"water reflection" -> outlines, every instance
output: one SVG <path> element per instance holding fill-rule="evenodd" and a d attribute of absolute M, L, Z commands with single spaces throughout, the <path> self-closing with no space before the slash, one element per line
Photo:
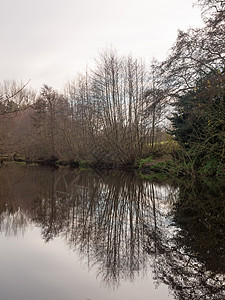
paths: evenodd
<path fill-rule="evenodd" d="M 129 173 L 113 173 L 70 171 L 64 169 L 54 170 L 36 167 L 23 168 L 16 166 L 8 166 L 0 169 L 0 230 L 8 235 L 14 235 L 23 234 L 27 226 L 32 224 L 41 228 L 43 238 L 46 242 L 58 236 L 62 237 L 72 250 L 76 250 L 90 268 L 96 267 L 100 278 L 109 288 L 115 288 L 124 280 L 134 281 L 138 276 L 142 276 L 151 269 L 153 271 L 156 284 L 163 282 L 169 286 L 174 295 L 175 299 L 223 299 L 224 295 L 224 206 L 223 188 L 217 189 L 212 198 L 212 191 L 198 184 L 198 188 L 194 185 L 174 187 L 169 185 L 152 183 L 138 178 Z"/>

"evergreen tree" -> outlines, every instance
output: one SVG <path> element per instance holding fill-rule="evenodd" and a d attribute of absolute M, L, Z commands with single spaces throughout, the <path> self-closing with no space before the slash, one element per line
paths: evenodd
<path fill-rule="evenodd" d="M 225 163 L 225 74 L 220 74 L 220 70 L 217 74 L 211 74 L 199 81 L 196 88 L 179 97 L 175 104 L 176 108 L 176 111 L 170 119 L 174 128 L 170 132 L 178 142 L 185 153 L 185 157 L 193 163 L 194 168 L 202 167 L 208 164 L 211 169 L 210 174 L 215 173 L 220 165 Z"/>

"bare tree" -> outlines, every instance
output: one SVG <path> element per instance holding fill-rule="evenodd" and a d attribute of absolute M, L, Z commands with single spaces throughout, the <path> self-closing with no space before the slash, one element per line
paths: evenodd
<path fill-rule="evenodd" d="M 212 27 L 216 27 L 222 25 L 224 26 L 225 24 L 225 1 L 223 0 L 197 0 L 196 5 L 197 5 L 201 8 L 202 12 L 202 17 L 204 21 L 207 25 L 208 26 Z"/>
<path fill-rule="evenodd" d="M 0 142 L 0 151 L 5 154 L 8 154 L 12 152 L 18 151 L 18 141 L 23 140 L 23 135 L 26 136 L 26 131 L 27 130 L 23 131 L 20 125 L 22 119 L 25 120 L 29 109 L 35 101 L 36 95 L 35 91 L 27 87 L 28 83 L 24 84 L 22 82 L 18 83 L 17 81 L 13 80 L 6 80 L 0 84 L 0 129 L 1 133 Z M 25 126 L 23 129 L 29 128 Z M 26 124 L 26 121 L 23 122 Z"/>

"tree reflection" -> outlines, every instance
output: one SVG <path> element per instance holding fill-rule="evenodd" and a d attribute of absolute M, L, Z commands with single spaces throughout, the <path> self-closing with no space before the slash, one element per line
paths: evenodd
<path fill-rule="evenodd" d="M 169 286 L 176 299 L 223 299 L 224 268 L 224 196 L 224 191 L 222 187 L 213 190 L 200 184 L 196 185 L 181 185 L 175 188 L 168 185 L 162 185 L 139 179 L 129 173 L 106 173 L 71 171 L 65 169 L 53 170 L 35 167 L 28 167 L 24 173 L 24 168 L 11 166 L 7 172 L 0 168 L 0 180 L 4 186 L 0 191 L 0 230 L 9 234 L 16 234 L 24 231 L 27 225 L 32 223 L 41 228 L 43 238 L 46 242 L 57 236 L 63 237 L 69 246 L 80 253 L 80 257 L 87 262 L 90 268 L 97 267 L 98 275 L 108 287 L 115 288 L 123 280 L 134 280 L 136 276 L 142 276 L 148 271 L 150 266 L 154 273 L 156 283 L 164 282 Z"/>
<path fill-rule="evenodd" d="M 194 184 L 181 184 L 179 188 L 179 196 L 174 206 L 174 220 L 181 230 L 175 239 L 175 243 L 182 256 L 183 264 L 178 272 L 176 272 L 174 277 L 178 283 L 176 293 L 179 299 L 224 299 L 225 297 L 225 244 L 225 197 L 224 199 L 225 186 L 220 184 L 198 182 Z"/>
<path fill-rule="evenodd" d="M 160 198 L 157 194 L 155 186 L 134 177 L 130 174 L 115 174 L 115 176 L 108 175 L 80 173 L 61 174 L 61 178 L 54 178 L 50 189 L 42 196 L 41 201 L 36 201 L 34 219 L 37 223 L 41 225 L 43 237 L 46 241 L 58 235 L 63 236 L 71 248 L 77 248 L 82 256 L 87 257 L 90 267 L 97 266 L 99 271 L 99 275 L 103 278 L 104 282 L 111 286 L 117 286 L 121 279 L 128 279 L 133 280 L 135 273 L 144 272 L 148 265 L 147 261 L 149 256 L 146 249 L 147 232 L 152 231 L 155 233 L 162 224 L 163 212 L 160 208 L 164 204 L 159 201 L 163 196 L 159 186 L 158 193 L 160 193 Z"/>

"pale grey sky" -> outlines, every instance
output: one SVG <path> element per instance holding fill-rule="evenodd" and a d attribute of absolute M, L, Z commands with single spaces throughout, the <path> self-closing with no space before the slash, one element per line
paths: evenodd
<path fill-rule="evenodd" d="M 199 9 L 192 7 L 193 0 L 85 0 L 0 0 L 0 39 L 1 43 L 0 50 L 0 63 L 1 67 L 0 82 L 6 79 L 16 79 L 26 81 L 31 78 L 30 86 L 39 89 L 44 82 L 60 90 L 67 80 L 73 78 L 77 72 L 84 70 L 86 66 L 92 64 L 99 51 L 111 47 L 116 48 L 120 54 L 132 54 L 137 57 L 143 58 L 148 62 L 153 56 L 160 60 L 165 58 L 168 51 L 176 39 L 178 28 L 184 30 L 190 27 L 198 27 L 202 26 Z"/>

